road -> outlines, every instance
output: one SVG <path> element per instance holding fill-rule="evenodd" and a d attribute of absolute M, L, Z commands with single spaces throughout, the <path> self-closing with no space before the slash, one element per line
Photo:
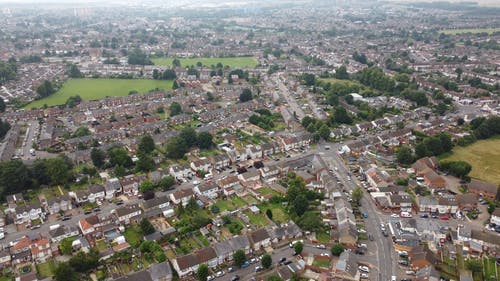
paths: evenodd
<path fill-rule="evenodd" d="M 370 216 L 365 221 L 365 227 L 368 233 L 373 234 L 374 241 L 368 241 L 368 252 L 366 256 L 359 259 L 364 260 L 369 260 L 373 266 L 370 275 L 372 280 L 386 281 L 391 279 L 391 276 L 398 274 L 398 267 L 396 262 L 395 253 L 391 239 L 382 235 L 380 228 L 380 223 L 387 223 L 386 216 L 378 212 L 378 211 L 372 200 L 370 200 L 369 194 L 363 189 L 364 195 L 361 201 L 361 209 Z M 337 153 L 342 144 L 336 143 L 337 144 L 324 143 L 318 145 L 318 151 L 329 166 L 335 173 L 340 182 L 344 185 L 346 191 L 351 191 L 358 186 L 361 186 L 356 177 L 351 177 L 350 172 L 343 161 Z M 330 146 L 328 150 L 324 147 Z M 376 256 L 370 257 L 371 254 Z"/>
<path fill-rule="evenodd" d="M 295 115 L 296 115 L 298 120 L 302 120 L 304 118 L 305 114 L 302 109 L 296 101 L 294 97 L 290 92 L 286 85 L 284 84 L 282 79 L 285 79 L 280 76 L 280 77 L 276 79 L 279 90 L 280 95 L 287 101 L 290 113 L 293 114 L 295 111 Z"/>
<path fill-rule="evenodd" d="M 38 136 L 39 130 L 39 125 L 38 121 L 37 121 L 32 120 L 27 122 L 27 128 L 28 128 L 23 140 L 22 153 L 22 157 L 20 157 L 24 160 L 29 160 L 34 159 L 37 157 L 30 154 L 30 149 L 34 148 L 33 147 L 33 143 Z"/>

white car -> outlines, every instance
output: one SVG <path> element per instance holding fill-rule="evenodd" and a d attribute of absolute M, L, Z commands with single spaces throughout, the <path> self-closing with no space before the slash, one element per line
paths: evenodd
<path fill-rule="evenodd" d="M 327 253 L 321 253 L 320 255 L 324 257 L 329 257 L 329 254 Z"/>
<path fill-rule="evenodd" d="M 224 276 L 225 272 L 224 274 L 224 271 L 218 271 L 215 275 L 216 277 L 220 277 Z"/>
<path fill-rule="evenodd" d="M 365 273 L 361 273 L 360 276 L 361 279 L 369 279 L 369 275 Z"/>
<path fill-rule="evenodd" d="M 361 271 L 368 273 L 370 272 L 370 269 L 366 266 L 360 266 L 357 268 Z"/>
<path fill-rule="evenodd" d="M 399 218 L 399 215 L 397 214 L 391 214 L 391 217 L 394 218 Z"/>
<path fill-rule="evenodd" d="M 207 277 L 207 281 L 210 281 L 215 280 L 215 277 L 212 275 L 211 275 Z"/>

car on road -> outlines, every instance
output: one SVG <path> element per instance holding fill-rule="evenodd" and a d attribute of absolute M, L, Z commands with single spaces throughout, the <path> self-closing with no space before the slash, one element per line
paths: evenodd
<path fill-rule="evenodd" d="M 120 205 L 124 204 L 123 200 L 119 200 L 121 201 L 118 201 L 114 204 L 119 205 Z"/>
<path fill-rule="evenodd" d="M 249 266 L 251 264 L 247 261 L 246 261 L 242 264 L 241 268 L 245 268 Z"/>
<path fill-rule="evenodd" d="M 401 279 L 401 281 L 412 281 L 412 279 L 410 278 L 405 278 Z"/>
<path fill-rule="evenodd" d="M 361 273 L 360 276 L 361 279 L 369 279 L 369 275 L 365 273 Z"/>
<path fill-rule="evenodd" d="M 252 264 L 257 262 L 258 260 L 256 258 L 252 258 L 252 260 L 251 258 L 249 262 Z"/>
<path fill-rule="evenodd" d="M 393 275 L 392 277 L 391 275 L 391 281 L 397 281 L 397 277 Z"/>
<path fill-rule="evenodd" d="M 255 272 L 259 272 L 263 270 L 263 267 L 259 266 L 256 266 L 255 268 Z"/>
<path fill-rule="evenodd" d="M 391 217 L 394 218 L 399 218 L 399 215 L 397 214 L 391 214 Z"/>
<path fill-rule="evenodd" d="M 361 214 L 362 218 L 368 218 L 368 214 L 367 213 L 363 213 Z"/>
<path fill-rule="evenodd" d="M 231 281 L 235 281 L 240 280 L 240 277 L 237 275 L 236 275 L 232 277 L 231 280 Z"/>
<path fill-rule="evenodd" d="M 229 267 L 228 269 L 228 273 L 229 271 L 230 273 L 235 271 L 236 270 L 232 267 Z"/>
<path fill-rule="evenodd" d="M 355 252 L 355 254 L 360 255 L 364 255 L 365 254 L 363 250 L 361 249 L 356 249 Z"/>
<path fill-rule="evenodd" d="M 326 246 L 322 244 L 318 245 L 316 245 L 316 248 L 321 249 L 326 249 Z"/>
<path fill-rule="evenodd" d="M 372 236 L 370 233 L 368 237 L 370 241 L 374 241 L 374 239 L 373 234 Z"/>
<path fill-rule="evenodd" d="M 382 233 L 384 237 L 388 237 L 388 233 L 384 230 L 383 229 Z"/>
<path fill-rule="evenodd" d="M 368 232 L 366 230 L 362 229 L 358 229 L 358 233 L 362 234 L 366 234 Z"/>
<path fill-rule="evenodd" d="M 408 266 L 409 265 L 408 261 L 404 260 L 399 260 L 398 263 L 403 266 Z"/>
<path fill-rule="evenodd" d="M 214 275 L 217 277 L 221 277 L 225 275 L 225 272 L 223 271 L 219 271 Z"/>
<path fill-rule="evenodd" d="M 208 276 L 206 280 L 208 281 L 212 281 L 216 279 L 215 278 L 213 275 L 209 275 L 211 276 Z"/>
<path fill-rule="evenodd" d="M 430 216 L 427 214 L 422 214 L 421 213 L 420 218 L 427 218 Z"/>
<path fill-rule="evenodd" d="M 288 265 L 292 263 L 292 261 L 288 260 L 282 263 L 285 265 Z"/>
<path fill-rule="evenodd" d="M 366 266 L 359 266 L 358 269 L 363 272 L 369 273 L 370 271 L 370 269 Z"/>
<path fill-rule="evenodd" d="M 411 218 L 412 216 L 412 214 L 408 212 L 401 212 L 400 215 L 402 218 Z"/>
<path fill-rule="evenodd" d="M 87 215 L 92 213 L 92 211 L 90 210 L 86 210 L 85 212 L 84 210 L 84 215 Z"/>
<path fill-rule="evenodd" d="M 443 220 L 449 220 L 449 217 L 445 215 L 446 216 L 441 216 L 440 219 Z"/>
<path fill-rule="evenodd" d="M 279 263 L 282 263 L 286 261 L 286 257 L 282 257 L 281 259 L 280 257 Z"/>
<path fill-rule="evenodd" d="M 327 253 L 321 253 L 320 255 L 324 257 L 329 257 L 329 254 Z"/>

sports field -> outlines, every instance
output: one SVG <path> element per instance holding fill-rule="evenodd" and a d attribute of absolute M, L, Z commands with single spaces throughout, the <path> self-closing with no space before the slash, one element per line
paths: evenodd
<path fill-rule="evenodd" d="M 472 170 L 469 175 L 474 178 L 476 178 L 500 185 L 500 137 L 478 141 L 471 145 L 466 147 L 460 147 L 458 146 L 453 149 L 453 153 L 445 159 L 450 160 L 461 160 L 466 161 L 472 165 Z"/>
<path fill-rule="evenodd" d="M 60 105 L 65 104 L 68 97 L 78 95 L 84 100 L 94 100 L 110 96 L 127 96 L 130 92 L 134 90 L 140 93 L 144 93 L 157 88 L 162 89 L 171 89 L 174 81 L 142 79 L 109 79 L 101 78 L 97 79 L 85 78 L 80 79 L 70 79 L 64 83 L 63 87 L 56 93 L 46 98 L 34 101 L 26 106 L 24 108 L 42 107 L 45 103 L 49 106 Z"/>
<path fill-rule="evenodd" d="M 469 33 L 475 34 L 480 33 L 485 33 L 492 34 L 496 32 L 500 32 L 500 28 L 486 28 L 484 29 L 455 29 L 441 30 L 440 33 L 443 33 L 449 35 L 453 35 Z"/>
<path fill-rule="evenodd" d="M 209 66 L 207 67 L 218 65 L 216 64 L 220 62 L 223 66 L 228 66 L 232 68 L 242 67 L 254 67 L 258 65 L 258 61 L 253 57 L 248 56 L 244 57 L 235 57 L 213 58 L 179 58 L 182 67 L 196 66 L 197 62 L 201 62 L 205 66 Z M 172 66 L 172 61 L 176 58 L 170 57 L 165 58 L 153 58 L 152 60 L 155 65 L 168 66 Z"/>

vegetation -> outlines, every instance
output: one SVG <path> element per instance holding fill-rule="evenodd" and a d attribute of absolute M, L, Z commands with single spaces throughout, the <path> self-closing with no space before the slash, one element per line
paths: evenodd
<path fill-rule="evenodd" d="M 213 58 L 206 58 L 183 58 L 177 59 L 179 66 L 191 66 L 196 65 L 199 61 L 205 66 L 214 66 L 220 63 L 221 65 L 231 67 L 229 68 L 242 67 L 255 67 L 258 63 L 256 59 L 252 57 L 235 57 Z M 168 66 L 174 66 L 173 62 L 175 58 L 152 58 L 152 60 L 155 65 Z"/>
<path fill-rule="evenodd" d="M 304 246 L 302 242 L 296 242 L 294 245 L 294 250 L 295 254 L 301 254 L 303 250 L 303 248 Z"/>
<path fill-rule="evenodd" d="M 244 263 L 246 260 L 246 256 L 244 251 L 240 249 L 241 250 L 237 250 L 233 255 L 233 258 L 235 266 L 241 267 Z"/>
<path fill-rule="evenodd" d="M 331 248 L 331 251 L 332 255 L 336 256 L 340 256 L 340 255 L 344 250 L 344 248 L 342 244 L 338 243 L 334 244 Z"/>
<path fill-rule="evenodd" d="M 252 100 L 253 98 L 251 90 L 247 88 L 244 88 L 242 92 L 239 97 L 239 101 L 242 102 L 246 102 Z"/>
<path fill-rule="evenodd" d="M 205 264 L 201 264 L 198 268 L 196 272 L 196 276 L 197 280 L 202 281 L 206 281 L 208 276 L 209 276 L 209 269 L 207 265 Z"/>
<path fill-rule="evenodd" d="M 68 98 L 75 95 L 79 95 L 81 99 L 86 101 L 100 99 L 109 96 L 127 96 L 131 90 L 135 90 L 140 93 L 144 93 L 154 89 L 172 89 L 172 81 L 167 81 L 143 79 L 112 79 L 100 78 L 96 79 L 78 78 L 76 79 L 69 79 L 64 84 L 57 92 L 47 97 L 35 101 L 24 107 L 27 108 L 39 108 L 44 105 L 51 106 L 65 104 Z M 46 90 L 43 91 L 45 94 Z"/>

